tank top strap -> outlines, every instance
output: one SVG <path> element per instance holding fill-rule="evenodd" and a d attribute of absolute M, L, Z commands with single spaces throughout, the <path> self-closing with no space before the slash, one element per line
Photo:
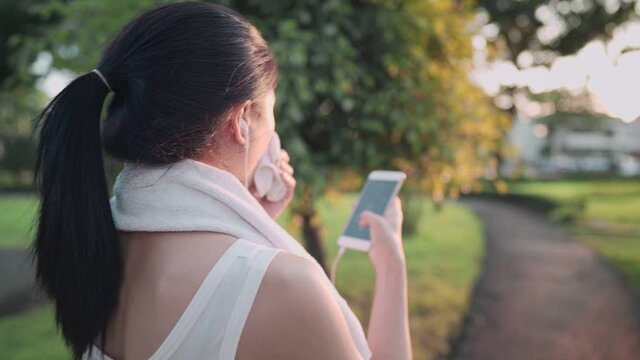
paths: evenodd
<path fill-rule="evenodd" d="M 227 272 L 235 262 L 238 257 L 247 256 L 251 248 L 258 246 L 249 241 L 241 239 L 237 239 L 227 249 L 218 260 L 207 275 L 198 289 L 180 318 L 169 334 L 150 358 L 148 360 L 164 360 L 174 352 L 186 338 L 194 324 L 198 321 L 204 311 L 206 311 L 209 300 L 218 289 L 219 285 L 224 279 Z"/>
<path fill-rule="evenodd" d="M 246 241 L 245 245 L 252 250 L 244 252 L 242 256 L 246 256 L 251 258 L 250 265 L 244 282 L 238 294 L 236 303 L 231 310 L 227 327 L 225 329 L 220 348 L 219 359 L 234 359 L 239 341 L 249 313 L 268 267 L 277 254 L 283 250 L 262 245 Z"/>

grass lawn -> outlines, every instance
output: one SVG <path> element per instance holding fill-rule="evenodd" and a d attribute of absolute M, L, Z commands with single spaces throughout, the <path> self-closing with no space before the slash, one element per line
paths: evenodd
<path fill-rule="evenodd" d="M 583 199 L 586 204 L 585 212 L 580 220 L 573 226 L 573 230 L 578 238 L 583 240 L 610 261 L 628 280 L 631 286 L 640 294 L 640 180 L 572 180 L 517 182 L 510 184 L 510 192 L 545 197 L 560 202 L 568 202 Z"/>
<path fill-rule="evenodd" d="M 70 351 L 65 347 L 54 326 L 52 308 L 48 306 L 37 308 L 22 314 L 9 316 L 0 318 L 0 345 L 1 353 L 0 358 L 4 359 L 19 360 L 25 360 L 48 359 L 54 360 L 71 359 Z"/>
<path fill-rule="evenodd" d="M 447 203 L 437 212 L 430 203 L 426 202 L 417 235 L 404 239 L 409 277 L 409 296 L 410 322 L 415 359 L 436 359 L 449 352 L 449 340 L 458 334 L 470 300 L 470 293 L 479 270 L 484 248 L 483 244 L 481 223 L 470 211 L 454 203 Z M 69 357 L 53 327 L 53 319 L 50 305 L 24 314 L 0 319 L 0 345 L 2 356 L 11 359 L 40 359 L 44 353 L 47 359 L 65 359 Z M 366 254 L 348 251 L 338 266 L 337 286 L 361 320 L 366 332 L 373 291 L 374 272 Z M 330 195 L 318 202 L 318 207 L 329 264 L 337 251 L 336 239 L 346 221 L 356 199 L 355 195 Z M 1 219 L 2 223 L 10 225 L 14 229 L 0 233 L 0 243 L 4 246 L 25 246 L 29 239 L 20 236 L 21 228 L 18 222 Z M 281 221 L 290 230 L 296 229 L 299 225 L 285 216 Z M 18 201 L 25 209 L 35 202 L 29 198 Z M 4 199 L 0 198 L 0 209 L 7 207 Z M 19 235 L 5 238 L 5 232 Z"/>
<path fill-rule="evenodd" d="M 626 278 L 631 286 L 635 289 L 636 293 L 640 295 L 640 236 L 630 237 L 625 237 L 601 235 L 594 235 L 584 234 L 578 236 L 612 262 Z"/>
<path fill-rule="evenodd" d="M 15 195 L 4 195 L 0 196 L 0 249 L 6 248 L 25 247 L 32 241 L 31 227 L 36 215 L 38 208 L 38 204 L 35 196 L 27 194 L 23 195 Z"/>
<path fill-rule="evenodd" d="M 581 198 L 587 201 L 585 220 L 596 221 L 603 220 L 609 222 L 640 225 L 640 180 L 560 180 L 558 181 L 543 181 L 517 182 L 509 184 L 509 191 L 515 193 L 542 196 L 557 201 L 570 201 Z"/>

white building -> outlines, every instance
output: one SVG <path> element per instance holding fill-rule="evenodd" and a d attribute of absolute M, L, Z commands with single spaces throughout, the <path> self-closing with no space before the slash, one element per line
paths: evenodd
<path fill-rule="evenodd" d="M 550 176 L 577 173 L 601 173 L 624 176 L 633 176 L 640 175 L 640 120 L 628 123 L 601 115 L 564 113 L 556 113 L 545 117 L 534 119 L 515 119 L 509 140 L 517 151 L 516 160 L 504 168 L 507 172 L 522 168 L 527 176 Z"/>

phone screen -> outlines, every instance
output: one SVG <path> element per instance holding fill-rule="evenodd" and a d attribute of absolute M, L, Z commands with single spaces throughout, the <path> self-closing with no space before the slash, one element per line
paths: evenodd
<path fill-rule="evenodd" d="M 360 214 L 365 210 L 369 210 L 382 216 L 398 184 L 398 181 L 386 180 L 374 180 L 368 179 L 362 191 L 357 205 L 344 231 L 344 235 L 365 240 L 370 240 L 369 227 L 359 227 L 359 222 Z"/>

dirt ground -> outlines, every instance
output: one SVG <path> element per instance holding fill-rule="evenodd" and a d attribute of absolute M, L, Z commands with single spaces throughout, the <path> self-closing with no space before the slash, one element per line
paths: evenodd
<path fill-rule="evenodd" d="M 0 250 L 0 316 L 19 312 L 28 308 L 39 302 L 44 301 L 44 295 L 35 289 L 34 280 L 34 271 L 27 250 L 17 249 L 13 250 Z"/>
<path fill-rule="evenodd" d="M 546 360 L 623 360 L 640 359 L 640 314 L 639 303 L 618 275 L 588 247 L 572 238 L 563 228 L 548 221 L 542 215 L 521 207 L 486 199 L 464 199 L 464 203 L 476 211 L 485 224 L 487 251 L 483 274 L 476 288 L 469 318 L 452 358 L 459 360 L 473 359 Z"/>

